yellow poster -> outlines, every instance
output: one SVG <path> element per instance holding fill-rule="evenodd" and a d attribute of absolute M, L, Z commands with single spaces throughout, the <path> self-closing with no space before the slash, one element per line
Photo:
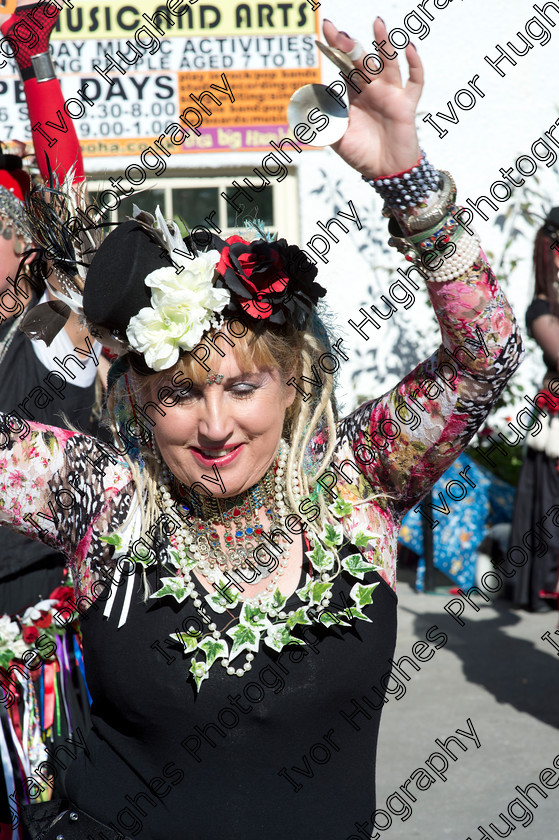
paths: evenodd
<path fill-rule="evenodd" d="M 137 0 L 131 3 L 116 3 L 109 0 L 100 3 L 90 2 L 72 2 L 73 8 L 63 8 L 56 30 L 60 37 L 87 39 L 127 39 L 142 26 L 155 29 L 166 37 L 219 37 L 230 35 L 312 34 L 316 29 L 315 14 L 309 2 L 271 2 L 220 0 L 215 3 L 208 3 L 198 0 L 194 3 L 183 0 L 169 0 L 165 3 L 155 3 L 151 0 Z"/>
<path fill-rule="evenodd" d="M 64 127 L 62 120 L 74 123 L 85 156 L 137 155 L 155 141 L 175 153 L 266 149 L 271 139 L 281 139 L 287 132 L 286 108 L 291 95 L 301 85 L 321 81 L 320 61 L 315 41 L 318 29 L 318 13 L 309 0 L 258 2 L 179 0 L 156 3 L 151 0 L 58 1 L 63 7 L 51 40 L 51 53 L 66 101 L 66 113 L 42 129 L 55 140 Z M 12 60 L 0 82 L 4 107 L 0 109 L 0 140 L 29 139 L 30 130 L 22 87 Z M 169 141 L 180 133 L 168 127 L 180 124 L 180 116 L 187 107 L 193 122 L 197 122 L 195 108 L 203 119 L 200 129 L 184 132 L 181 144 Z M 231 86 L 235 101 L 216 90 L 215 85 L 222 87 L 224 74 Z"/>

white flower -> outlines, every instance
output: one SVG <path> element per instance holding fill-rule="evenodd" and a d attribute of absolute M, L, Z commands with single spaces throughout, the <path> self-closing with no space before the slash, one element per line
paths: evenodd
<path fill-rule="evenodd" d="M 20 629 L 17 623 L 11 620 L 8 615 L 3 615 L 0 619 L 0 654 L 10 653 L 13 658 L 20 658 L 28 648 L 22 638 Z"/>
<path fill-rule="evenodd" d="M 57 601 L 52 599 L 48 599 L 40 602 L 26 610 L 21 619 L 23 624 L 28 624 L 42 617 L 41 611 L 48 612 L 56 605 Z"/>
<path fill-rule="evenodd" d="M 11 650 L 14 658 L 21 659 L 23 655 L 29 648 L 27 644 L 23 641 L 23 637 L 18 640 L 14 641 L 11 645 Z"/>
<path fill-rule="evenodd" d="M 188 263 L 178 275 L 171 265 L 150 272 L 144 281 L 152 290 L 152 305 L 141 310 L 131 320 L 127 329 L 127 336 L 131 346 L 143 355 L 147 365 L 157 371 L 172 367 L 178 359 L 180 349 L 191 350 L 199 343 L 205 330 L 209 329 L 216 313 L 221 312 L 231 297 L 227 290 L 213 288 L 212 282 L 215 267 L 220 258 L 219 252 L 215 250 L 203 254 Z"/>
<path fill-rule="evenodd" d="M 0 640 L 6 644 L 13 642 L 20 634 L 19 628 L 16 622 L 12 621 L 9 615 L 4 615 L 0 617 Z"/>

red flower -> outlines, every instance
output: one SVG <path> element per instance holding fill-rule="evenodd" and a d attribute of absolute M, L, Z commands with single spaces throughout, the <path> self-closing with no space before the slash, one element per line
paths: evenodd
<path fill-rule="evenodd" d="M 28 644 L 32 644 L 36 641 L 39 636 L 39 632 L 35 626 L 29 626 L 27 627 L 23 627 L 22 631 L 22 635 L 24 642 Z"/>
<path fill-rule="evenodd" d="M 314 281 L 317 270 L 306 254 L 295 246 L 288 246 L 284 239 L 272 242 L 260 239 L 249 242 L 236 235 L 214 245 L 220 248 L 220 259 L 216 267 L 218 276 L 215 287 L 228 289 L 232 297 L 227 309 L 234 313 L 240 310 L 253 319 L 267 319 L 271 322 L 280 325 L 290 321 L 300 330 L 320 297 L 325 294 L 325 290 Z"/>
<path fill-rule="evenodd" d="M 228 244 L 221 253 L 221 258 L 215 269 L 224 277 L 229 269 L 235 273 L 237 282 L 229 275 L 234 284 L 239 287 L 235 290 L 239 296 L 242 307 L 249 316 L 256 319 L 267 319 L 272 315 L 273 309 L 270 299 L 271 295 L 284 292 L 290 280 L 284 269 L 283 261 L 279 253 L 265 242 L 261 240 L 262 247 L 253 249 L 250 244 L 237 235 L 227 239 Z"/>
<path fill-rule="evenodd" d="M 52 615 L 41 610 L 41 618 L 35 620 L 35 626 L 42 628 L 47 628 L 51 625 L 52 621 Z"/>
<path fill-rule="evenodd" d="M 48 600 L 56 600 L 57 602 L 53 609 L 58 610 L 68 607 L 73 610 L 74 609 L 73 594 L 74 594 L 72 588 L 67 586 L 58 586 L 50 595 Z"/>

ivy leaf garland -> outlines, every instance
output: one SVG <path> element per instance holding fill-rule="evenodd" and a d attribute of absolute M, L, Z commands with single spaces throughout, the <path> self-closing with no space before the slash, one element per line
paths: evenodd
<path fill-rule="evenodd" d="M 362 555 L 358 553 L 359 554 L 354 554 L 346 558 L 341 561 L 342 568 L 354 577 L 363 580 L 364 574 L 378 569 L 378 567 L 364 560 Z"/>
<path fill-rule="evenodd" d="M 323 544 L 329 547 L 333 547 L 340 546 L 343 541 L 343 528 L 341 524 L 327 522 L 319 537 Z"/>
<path fill-rule="evenodd" d="M 190 653 L 197 649 L 199 645 L 200 633 L 193 634 L 182 632 L 170 634 L 170 638 L 171 638 L 179 642 L 183 647 L 184 654 Z"/>
<path fill-rule="evenodd" d="M 282 650 L 284 646 L 289 644 L 300 645 L 305 645 L 304 641 L 290 634 L 289 629 L 287 623 L 277 624 L 273 625 L 269 630 L 267 635 L 264 640 L 265 644 L 278 652 Z"/>
<path fill-rule="evenodd" d="M 229 658 L 233 659 L 242 652 L 246 650 L 254 652 L 257 652 L 259 647 L 261 632 L 260 630 L 245 623 L 240 622 L 234 628 L 227 630 L 227 634 L 232 638 L 233 642 Z"/>
<path fill-rule="evenodd" d="M 320 604 L 325 595 L 332 589 L 333 583 L 329 581 L 314 581 L 312 578 L 307 583 L 303 588 L 299 589 L 296 593 L 302 601 L 309 601 L 309 606 Z"/>
<path fill-rule="evenodd" d="M 240 617 L 240 622 L 261 630 L 265 629 L 271 623 L 260 605 L 255 605 L 245 601 L 242 607 Z"/>
<path fill-rule="evenodd" d="M 268 613 L 272 616 L 274 612 L 279 614 L 284 608 L 288 598 L 282 594 L 278 588 L 276 588 L 272 595 L 269 604 Z"/>
<path fill-rule="evenodd" d="M 353 504 L 344 500 L 342 496 L 338 493 L 335 504 L 331 505 L 329 509 L 333 514 L 337 518 L 341 518 L 345 516 L 351 515 L 353 511 Z"/>
<path fill-rule="evenodd" d="M 223 640 L 210 637 L 206 637 L 199 645 L 199 647 L 206 655 L 206 662 L 209 668 L 215 662 L 217 658 L 226 658 L 229 654 L 228 644 Z"/>
<path fill-rule="evenodd" d="M 193 676 L 198 692 L 200 689 L 201 684 L 209 675 L 209 666 L 206 662 L 198 661 L 193 657 L 189 671 Z"/>
<path fill-rule="evenodd" d="M 172 549 L 169 552 L 168 551 L 171 563 L 178 569 L 185 568 L 190 570 L 196 567 L 197 562 L 194 558 L 187 556 L 183 559 L 181 559 L 177 551 Z"/>
<path fill-rule="evenodd" d="M 308 555 L 314 568 L 321 572 L 324 571 L 328 571 L 334 568 L 336 556 L 332 551 L 326 551 L 318 542 Z"/>
<path fill-rule="evenodd" d="M 373 603 L 372 593 L 379 584 L 377 582 L 369 585 L 365 585 L 358 583 L 353 586 L 350 592 L 350 596 L 355 602 L 359 608 L 366 606 Z"/>
<path fill-rule="evenodd" d="M 367 548 L 369 542 L 373 540 L 378 539 L 380 535 L 372 533 L 367 532 L 362 530 L 359 530 L 354 533 L 351 538 L 351 542 L 358 548 Z"/>
<path fill-rule="evenodd" d="M 286 621 L 286 625 L 289 629 L 293 629 L 297 625 L 304 625 L 304 626 L 312 624 L 312 622 L 307 615 L 307 611 L 305 607 L 301 607 L 288 616 Z"/>
<path fill-rule="evenodd" d="M 302 604 L 298 609 L 284 612 L 288 599 L 277 587 L 263 598 L 259 604 L 248 600 L 241 600 L 239 591 L 230 587 L 223 575 L 219 574 L 214 586 L 216 591 L 205 595 L 205 600 L 215 614 L 223 614 L 242 604 L 237 624 L 223 631 L 231 640 L 230 645 L 215 629 L 215 624 L 211 624 L 212 632 L 190 634 L 179 632 L 170 635 L 182 645 L 184 654 L 193 654 L 189 670 L 198 691 L 216 661 L 223 661 L 227 664 L 246 651 L 257 653 L 261 642 L 278 653 L 287 645 L 304 645 L 305 641 L 291 634 L 297 626 L 308 626 L 318 621 L 327 628 L 334 625 L 351 626 L 351 620 L 372 621 L 362 610 L 373 603 L 373 593 L 379 583 L 363 584 L 365 575 L 380 568 L 356 553 L 341 560 L 337 571 L 332 575 L 338 561 L 338 551 L 344 540 L 344 529 L 339 519 L 352 516 L 354 505 L 339 495 L 329 509 L 335 520 L 326 523 L 307 555 L 318 577 L 308 579 L 296 593 Z M 334 577 L 342 570 L 357 580 L 349 592 L 353 603 L 341 611 L 333 612 L 329 608 Z M 170 595 L 180 603 L 190 596 L 194 597 L 193 588 L 182 576 L 162 578 L 163 587 L 151 596 L 159 598 Z M 351 533 L 351 541 L 356 547 L 365 549 L 379 536 L 361 529 Z M 171 565 L 178 569 L 193 569 L 198 563 L 187 555 L 183 558 L 171 549 L 169 553 Z M 118 549 L 122 546 L 113 536 L 104 539 Z M 196 659 L 197 655 L 203 655 L 205 659 Z"/>
<path fill-rule="evenodd" d="M 117 533 L 115 533 L 105 536 L 100 536 L 99 539 L 104 542 L 115 547 L 115 549 L 120 551 L 122 549 L 123 541 L 122 536 Z"/>
<path fill-rule="evenodd" d="M 183 578 L 171 577 L 164 577 L 160 579 L 163 583 L 163 587 L 149 597 L 154 598 L 160 598 L 171 594 L 180 604 L 190 595 L 190 589 L 186 586 Z"/>

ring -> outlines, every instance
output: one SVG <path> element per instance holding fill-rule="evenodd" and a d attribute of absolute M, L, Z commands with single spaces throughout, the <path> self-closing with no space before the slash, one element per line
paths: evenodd
<path fill-rule="evenodd" d="M 359 41 L 355 41 L 354 45 L 350 52 L 346 53 L 349 59 L 354 62 L 361 58 L 361 57 L 365 51 L 363 47 Z"/>

